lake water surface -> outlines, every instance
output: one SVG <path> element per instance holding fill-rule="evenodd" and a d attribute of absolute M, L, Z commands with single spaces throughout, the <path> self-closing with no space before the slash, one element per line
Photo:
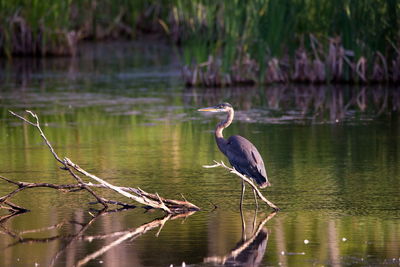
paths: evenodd
<path fill-rule="evenodd" d="M 165 213 L 139 208 L 97 215 L 92 209 L 101 206 L 88 204 L 94 199 L 86 192 L 64 193 L 49 189 L 33 189 L 18 193 L 11 201 L 32 211 L 3 220 L 0 224 L 0 266 L 77 266 L 181 266 L 183 262 L 191 266 L 211 266 L 223 264 L 237 266 L 341 266 L 400 265 L 400 128 L 399 124 L 400 88 L 381 87 L 351 88 L 343 86 L 279 86 L 244 88 L 184 88 L 180 79 L 179 59 L 174 50 L 158 44 L 112 43 L 83 48 L 79 59 L 57 58 L 43 60 L 21 59 L 0 66 L 0 175 L 18 181 L 65 184 L 75 182 L 65 171 L 61 170 L 36 131 L 9 114 L 8 109 L 22 114 L 25 109 L 34 110 L 41 119 L 43 130 L 59 155 L 68 157 L 88 171 L 116 185 L 136 187 L 170 198 L 181 199 L 181 195 L 203 209 L 187 217 L 161 221 Z M 253 142 L 263 156 L 272 187 L 262 190 L 265 196 L 282 209 L 271 216 L 271 210 L 262 203 L 256 211 L 252 191 L 247 189 L 242 213 L 239 208 L 241 181 L 223 168 L 206 169 L 201 166 L 213 164 L 213 160 L 226 160 L 215 144 L 212 130 L 223 116 L 196 112 L 198 108 L 228 101 L 237 109 L 235 122 L 225 132 L 225 136 L 240 134 Z M 9 192 L 15 187 L 0 180 L 0 196 Z M 123 199 L 112 192 L 100 191 L 106 198 Z M 112 243 L 130 232 L 132 236 L 117 244 Z M 0 216 L 7 214 L 3 209 Z"/>

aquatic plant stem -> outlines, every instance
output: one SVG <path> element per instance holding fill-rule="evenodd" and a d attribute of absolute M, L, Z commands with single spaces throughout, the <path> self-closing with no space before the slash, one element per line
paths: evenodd
<path fill-rule="evenodd" d="M 255 184 L 248 178 L 237 171 L 233 168 L 231 168 L 225 165 L 223 161 L 219 162 L 215 161 L 213 161 L 217 164 L 213 165 L 206 165 L 202 166 L 205 168 L 209 168 L 222 167 L 228 170 L 232 173 L 235 174 L 240 177 L 240 178 L 251 186 L 259 198 L 269 206 L 276 211 L 279 211 L 279 208 L 270 201 L 264 197 Z M 244 191 L 242 188 L 242 195 Z"/>

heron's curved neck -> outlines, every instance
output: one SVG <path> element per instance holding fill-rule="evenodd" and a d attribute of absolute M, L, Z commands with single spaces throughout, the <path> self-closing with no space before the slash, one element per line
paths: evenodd
<path fill-rule="evenodd" d="M 217 144 L 220 150 L 225 154 L 226 141 L 223 136 L 223 130 L 229 126 L 232 122 L 234 117 L 234 111 L 233 109 L 229 109 L 226 119 L 220 122 L 217 126 L 215 130 L 215 136 Z"/>

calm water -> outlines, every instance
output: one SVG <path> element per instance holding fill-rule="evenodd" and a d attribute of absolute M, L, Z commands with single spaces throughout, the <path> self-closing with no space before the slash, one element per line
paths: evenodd
<path fill-rule="evenodd" d="M 90 208 L 100 208 L 89 204 L 93 200 L 86 192 L 62 193 L 47 189 L 34 189 L 18 193 L 12 201 L 32 211 L 3 221 L 0 225 L 0 266 L 71 266 L 80 264 L 92 266 L 180 266 L 183 262 L 192 266 L 210 266 L 222 264 L 243 266 L 400 265 L 400 159 L 399 118 L 395 111 L 400 108 L 400 91 L 395 88 L 379 87 L 365 88 L 285 86 L 262 88 L 184 89 L 180 81 L 179 60 L 171 49 L 150 44 L 104 44 L 97 47 L 86 47 L 79 59 L 48 59 L 44 61 L 20 60 L 0 66 L 0 175 L 16 180 L 32 182 L 70 183 L 74 182 L 64 171 L 60 170 L 35 130 L 8 115 L 9 109 L 22 113 L 24 109 L 34 110 L 40 117 L 46 134 L 60 156 L 67 156 L 87 170 L 117 185 L 137 187 L 166 197 L 180 199 L 182 195 L 203 209 L 187 217 L 169 219 L 159 231 L 164 214 L 159 211 L 146 212 L 142 208 L 96 215 Z M 215 145 L 212 131 L 221 116 L 200 114 L 195 109 L 229 100 L 237 109 L 235 122 L 225 131 L 225 135 L 240 134 L 251 140 L 258 148 L 266 163 L 268 175 L 273 187 L 263 190 L 267 198 L 283 209 L 273 216 L 264 204 L 256 211 L 251 190 L 247 190 L 242 217 L 239 208 L 241 181 L 222 168 L 206 169 L 201 167 L 224 158 Z M 10 192 L 13 187 L 0 180 L 0 195 Z M 100 191 L 108 198 L 122 199 L 113 193 Z"/>

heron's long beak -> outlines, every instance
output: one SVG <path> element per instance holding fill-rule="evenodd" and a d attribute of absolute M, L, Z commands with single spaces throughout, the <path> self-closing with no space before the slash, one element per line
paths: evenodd
<path fill-rule="evenodd" d="M 214 112 L 218 112 L 219 110 L 217 108 L 213 107 L 208 107 L 204 108 L 198 109 L 198 111 L 205 111 Z"/>

